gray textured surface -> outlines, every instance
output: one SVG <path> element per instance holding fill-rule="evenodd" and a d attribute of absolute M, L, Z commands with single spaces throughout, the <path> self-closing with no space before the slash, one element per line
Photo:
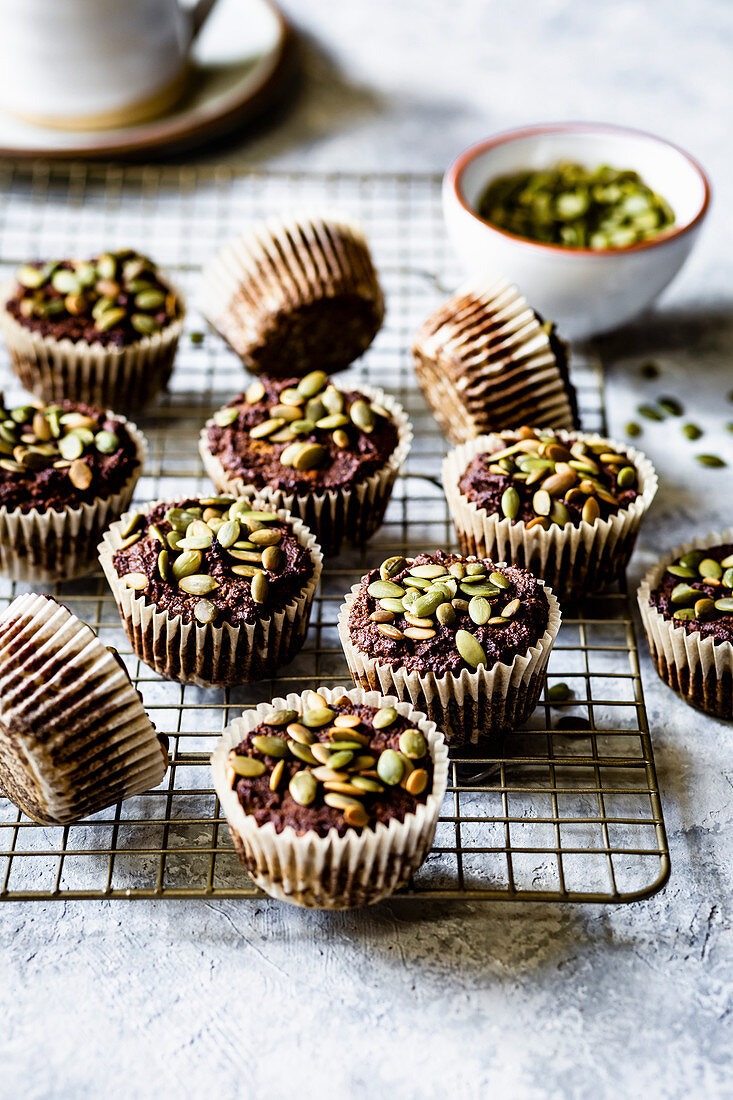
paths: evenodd
<path fill-rule="evenodd" d="M 597 1096 L 718 1097 L 730 1094 L 731 950 L 730 919 L 731 729 L 688 709 L 659 684 L 647 660 L 643 671 L 673 859 L 673 878 L 664 892 L 647 902 L 620 909 L 512 906 L 413 909 L 401 904 L 341 917 L 301 913 L 273 903 L 14 904 L 0 912 L 1 1097 L 290 1096 L 490 1096 L 553 1098 Z M 463 144 L 497 128 L 540 118 L 600 117 L 654 129 L 690 147 L 711 170 L 718 195 L 708 230 L 690 265 L 652 317 L 606 343 L 612 424 L 618 431 L 641 392 L 680 394 L 708 432 L 704 448 L 733 455 L 719 398 L 732 387 L 730 215 L 733 191 L 728 130 L 733 101 L 729 72 L 733 9 L 721 0 L 675 5 L 527 0 L 520 6 L 481 2 L 304 0 L 290 9 L 321 43 L 308 49 L 305 94 L 272 131 L 216 156 L 319 168 L 441 168 Z M 731 470 L 701 472 L 673 426 L 646 428 L 642 444 L 659 467 L 663 486 L 635 558 L 632 581 L 664 547 L 691 531 L 731 522 Z M 663 382 L 640 383 L 636 367 L 651 354 L 664 366 Z"/>

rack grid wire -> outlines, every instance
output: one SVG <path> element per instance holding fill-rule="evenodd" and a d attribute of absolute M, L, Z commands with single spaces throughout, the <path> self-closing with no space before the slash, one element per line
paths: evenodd
<path fill-rule="evenodd" d="M 277 678 L 230 690 L 203 690 L 161 680 L 133 655 L 102 573 L 58 586 L 54 594 L 118 649 L 157 729 L 170 735 L 171 766 L 160 787 L 67 827 L 40 827 L 0 795 L 0 900 L 59 899 L 262 897 L 238 864 L 211 782 L 208 758 L 224 725 L 249 705 L 296 690 L 350 681 L 336 631 L 337 610 L 352 583 L 389 554 L 452 546 L 454 537 L 438 475 L 446 446 L 420 395 L 411 366 L 410 343 L 417 326 L 457 282 L 443 232 L 437 176 L 313 174 L 210 168 L 47 166 L 20 167 L 0 161 L 0 276 L 30 257 L 94 254 L 107 248 L 134 247 L 153 255 L 189 296 L 188 332 L 206 333 L 201 343 L 183 339 L 169 393 L 138 422 L 150 442 L 150 457 L 135 497 L 140 500 L 210 491 L 198 458 L 195 439 L 205 417 L 245 386 L 240 362 L 206 326 L 195 308 L 201 266 L 221 244 L 255 218 L 300 208 L 345 209 L 363 220 L 387 296 L 388 318 L 374 345 L 344 378 L 380 385 L 396 394 L 412 419 L 416 439 L 382 527 L 368 545 L 327 561 L 305 649 Z M 567 611 L 549 666 L 548 685 L 564 680 L 574 692 L 564 704 L 550 706 L 546 694 L 526 728 L 498 740 L 489 755 L 454 756 L 434 849 L 400 898 L 628 902 L 661 889 L 669 876 L 669 857 L 629 603 L 624 592 L 610 592 Z M 585 429 L 605 431 L 602 374 L 593 351 L 578 348 L 572 364 Z M 22 396 L 3 355 L 0 374 L 9 401 Z M 0 579 L 0 610 L 27 587 Z"/>

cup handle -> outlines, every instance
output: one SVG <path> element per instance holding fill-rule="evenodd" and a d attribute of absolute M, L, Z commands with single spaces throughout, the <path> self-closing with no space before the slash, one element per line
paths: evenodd
<path fill-rule="evenodd" d="M 195 40 L 203 27 L 205 22 L 216 4 L 217 0 L 197 0 L 197 2 L 190 11 L 191 39 L 191 43 Z"/>

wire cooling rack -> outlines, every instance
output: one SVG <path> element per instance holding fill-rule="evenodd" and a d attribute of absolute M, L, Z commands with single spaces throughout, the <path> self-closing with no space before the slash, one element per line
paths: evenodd
<path fill-rule="evenodd" d="M 137 247 L 167 267 L 189 298 L 188 332 L 206 332 L 202 342 L 183 340 L 169 394 L 139 423 L 150 440 L 150 457 L 136 496 L 141 500 L 209 491 L 195 448 L 199 428 L 211 411 L 243 388 L 244 374 L 239 362 L 203 324 L 194 304 L 201 266 L 217 247 L 256 217 L 311 206 L 348 210 L 364 221 L 387 295 L 387 322 L 371 350 L 350 372 L 349 382 L 368 381 L 395 392 L 411 416 L 416 436 L 404 475 L 399 478 L 383 527 L 366 547 L 327 562 L 304 651 L 276 678 L 238 689 L 208 691 L 163 681 L 132 655 L 102 573 L 58 587 L 54 594 L 119 650 L 156 726 L 170 735 L 171 767 L 160 787 L 65 828 L 37 826 L 0 796 L 0 899 L 259 897 L 261 893 L 240 869 L 211 782 L 208 758 L 220 732 L 243 708 L 289 691 L 350 682 L 335 628 L 338 609 L 352 582 L 389 554 L 453 545 L 453 533 L 438 477 L 445 445 L 416 388 L 409 353 L 412 333 L 456 281 L 443 235 L 438 180 L 432 176 L 267 174 L 247 171 L 140 168 L 35 167 L 31 172 L 0 163 L 0 275 L 31 257 L 91 255 L 111 247 Z M 620 902 L 647 896 L 662 886 L 669 875 L 669 859 L 629 604 L 623 593 L 591 598 L 567 614 L 551 658 L 548 683 L 566 682 L 574 694 L 561 706 L 542 701 L 526 728 L 502 739 L 489 756 L 453 758 L 449 787 L 430 858 L 399 897 Z M 587 351 L 574 356 L 573 371 L 586 430 L 605 430 L 602 380 L 598 365 Z M 0 375 L 9 400 L 18 391 L 3 352 Z M 0 579 L 0 608 L 25 588 Z"/>

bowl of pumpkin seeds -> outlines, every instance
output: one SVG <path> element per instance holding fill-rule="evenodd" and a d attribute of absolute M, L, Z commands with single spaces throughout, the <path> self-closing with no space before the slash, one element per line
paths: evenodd
<path fill-rule="evenodd" d="M 443 207 L 448 231 L 459 258 L 470 275 L 499 273 L 517 284 L 537 311 L 556 322 L 563 335 L 577 340 L 616 328 L 647 308 L 678 273 L 696 242 L 710 202 L 711 187 L 705 171 L 688 153 L 662 138 L 636 130 L 596 123 L 554 123 L 527 127 L 499 134 L 471 146 L 458 156 L 443 177 Z"/>

